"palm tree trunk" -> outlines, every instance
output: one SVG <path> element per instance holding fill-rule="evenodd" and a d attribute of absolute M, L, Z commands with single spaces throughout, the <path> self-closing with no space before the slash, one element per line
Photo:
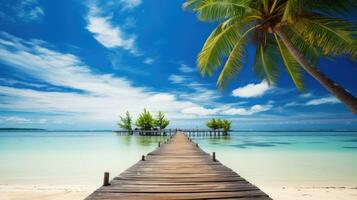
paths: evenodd
<path fill-rule="evenodd" d="M 323 86 L 332 94 L 336 97 L 348 107 L 349 107 L 354 114 L 357 114 L 357 98 L 352 95 L 352 94 L 348 92 L 342 87 L 337 84 L 332 80 L 327 77 L 326 75 L 319 71 L 316 67 L 312 66 L 309 62 L 300 51 L 296 48 L 294 46 L 292 43 L 285 34 L 280 28 L 276 28 L 275 31 L 287 48 L 304 70 L 317 80 Z"/>

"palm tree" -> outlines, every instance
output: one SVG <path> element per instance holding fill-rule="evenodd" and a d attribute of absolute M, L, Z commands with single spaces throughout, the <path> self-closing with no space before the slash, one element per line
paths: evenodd
<path fill-rule="evenodd" d="M 302 78 L 302 69 L 312 76 L 330 92 L 351 109 L 353 113 L 357 114 L 357 99 L 343 88 L 330 79 L 314 66 L 318 57 L 325 56 L 329 57 L 347 55 L 357 59 L 356 25 L 355 21 L 345 19 L 346 14 L 356 13 L 357 1 L 353 0 L 188 0 L 183 4 L 184 8 L 197 12 L 199 19 L 203 21 L 220 23 L 207 39 L 201 51 L 198 56 L 197 63 L 202 75 L 208 74 L 212 76 L 212 71 L 218 69 L 222 64 L 222 60 L 226 59 L 217 82 L 218 88 L 224 88 L 228 80 L 234 77 L 242 68 L 246 52 L 245 48 L 251 40 L 256 47 L 254 69 L 260 79 L 265 79 L 271 85 L 275 84 L 279 75 L 279 64 L 283 63 L 298 90 L 302 91 L 304 88 Z"/>

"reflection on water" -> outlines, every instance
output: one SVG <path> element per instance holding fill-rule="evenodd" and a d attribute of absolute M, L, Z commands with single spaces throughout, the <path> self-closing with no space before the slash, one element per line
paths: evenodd
<path fill-rule="evenodd" d="M 158 142 L 164 141 L 166 137 L 167 136 L 132 136 L 130 137 L 134 137 L 135 141 L 138 145 L 145 146 L 151 146 L 153 144 L 158 144 Z"/>
<path fill-rule="evenodd" d="M 349 149 L 357 149 L 357 146 L 349 147 L 351 146 L 345 146 L 342 148 Z"/>
<path fill-rule="evenodd" d="M 208 136 L 191 136 L 192 139 L 199 143 L 201 142 L 199 141 L 204 141 L 210 144 L 223 144 L 225 145 L 230 144 L 231 140 L 231 136 L 229 135 L 210 135 L 212 136 L 206 135 Z"/>
<path fill-rule="evenodd" d="M 142 136 L 138 135 L 122 134 L 115 133 L 119 142 L 123 142 L 121 143 L 126 146 L 134 145 L 146 147 L 150 147 L 157 144 L 160 142 L 164 141 L 167 137 L 168 136 Z"/>
<path fill-rule="evenodd" d="M 242 148 L 244 149 L 250 147 L 273 147 L 279 145 L 290 145 L 293 143 L 287 142 L 244 142 L 243 144 L 231 145 L 238 148 Z"/>
<path fill-rule="evenodd" d="M 357 139 L 351 139 L 347 140 L 340 140 L 343 142 L 348 142 L 357 143 Z"/>

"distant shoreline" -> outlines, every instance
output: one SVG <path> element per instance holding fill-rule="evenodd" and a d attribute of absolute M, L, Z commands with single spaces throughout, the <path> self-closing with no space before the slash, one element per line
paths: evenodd
<path fill-rule="evenodd" d="M 38 128 L 0 128 L 0 131 L 47 131 L 49 130 Z"/>

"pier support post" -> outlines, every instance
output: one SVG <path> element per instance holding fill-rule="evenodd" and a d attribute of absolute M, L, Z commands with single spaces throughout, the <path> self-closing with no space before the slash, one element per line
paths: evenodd
<path fill-rule="evenodd" d="M 144 161 L 145 161 L 145 156 L 143 154 L 141 160 Z"/>
<path fill-rule="evenodd" d="M 104 172 L 103 186 L 109 186 L 110 185 L 109 182 L 109 172 Z"/>
<path fill-rule="evenodd" d="M 216 159 L 216 153 L 214 152 L 213 151 L 212 158 L 214 162 L 218 161 Z"/>
<path fill-rule="evenodd" d="M 160 141 L 159 143 L 158 141 L 158 147 L 162 146 L 161 145 Z"/>
<path fill-rule="evenodd" d="M 198 144 L 196 142 L 196 148 L 198 148 Z"/>

